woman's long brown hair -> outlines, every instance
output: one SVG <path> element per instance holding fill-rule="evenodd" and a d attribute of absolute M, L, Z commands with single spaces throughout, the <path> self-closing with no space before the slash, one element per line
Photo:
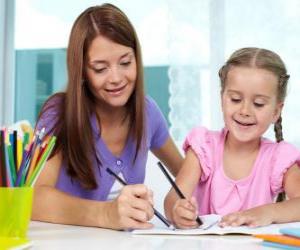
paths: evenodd
<path fill-rule="evenodd" d="M 56 94 L 49 98 L 43 107 L 39 118 L 48 110 L 52 108 L 53 98 L 60 98 L 57 118 L 51 132 L 57 136 L 57 142 L 52 156 L 61 151 L 68 175 L 80 182 L 81 186 L 87 189 L 95 189 L 98 185 L 95 178 L 93 165 L 94 161 L 101 162 L 96 153 L 95 144 L 90 119 L 91 114 L 95 111 L 95 99 L 88 86 L 85 82 L 85 68 L 87 60 L 87 53 L 91 43 L 99 34 L 117 43 L 134 49 L 137 66 L 137 74 L 136 85 L 133 93 L 126 104 L 130 121 L 130 134 L 136 140 L 136 149 L 135 158 L 142 144 L 145 129 L 144 124 L 144 104 L 145 100 L 144 93 L 143 70 L 140 45 L 134 28 L 124 13 L 119 9 L 113 5 L 109 4 L 102 5 L 88 8 L 77 18 L 72 28 L 67 49 L 67 60 L 68 80 L 66 92 Z"/>

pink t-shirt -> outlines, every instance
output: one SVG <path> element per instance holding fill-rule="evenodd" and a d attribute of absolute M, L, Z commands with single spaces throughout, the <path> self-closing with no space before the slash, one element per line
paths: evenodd
<path fill-rule="evenodd" d="M 223 215 L 233 212 L 247 209 L 264 204 L 273 202 L 275 196 L 283 190 L 283 177 L 288 168 L 297 162 L 300 167 L 300 151 L 292 145 L 286 142 L 276 143 L 262 137 L 259 153 L 249 176 L 239 180 L 233 180 L 226 176 L 223 170 L 223 159 L 224 143 L 227 131 L 225 128 L 221 132 L 211 131 L 203 127 L 196 127 L 188 135 L 182 148 L 186 151 L 191 147 L 198 157 L 202 170 L 202 174 L 200 180 L 194 193 L 198 203 L 200 215 L 211 214 L 213 213 Z"/>

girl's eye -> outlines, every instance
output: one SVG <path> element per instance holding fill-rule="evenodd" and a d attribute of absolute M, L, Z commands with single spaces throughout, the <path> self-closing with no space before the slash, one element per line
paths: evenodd
<path fill-rule="evenodd" d="M 265 104 L 261 103 L 258 103 L 254 102 L 254 106 L 259 108 L 264 107 Z"/>
<path fill-rule="evenodd" d="M 235 98 L 231 98 L 231 101 L 234 103 L 238 103 L 242 100 L 241 99 Z"/>

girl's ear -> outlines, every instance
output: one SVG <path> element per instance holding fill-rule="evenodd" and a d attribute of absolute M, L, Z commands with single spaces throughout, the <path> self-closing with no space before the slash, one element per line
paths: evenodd
<path fill-rule="evenodd" d="M 285 103 L 281 102 L 277 104 L 275 109 L 273 119 L 273 123 L 276 123 L 280 116 L 283 108 L 284 104 Z"/>

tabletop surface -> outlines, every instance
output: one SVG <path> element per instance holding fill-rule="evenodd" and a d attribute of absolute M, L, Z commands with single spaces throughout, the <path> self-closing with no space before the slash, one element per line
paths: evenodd
<path fill-rule="evenodd" d="M 66 249 L 99 249 L 130 250 L 134 249 L 145 250 L 159 249 L 170 250 L 177 250 L 207 249 L 211 250 L 220 249 L 225 250 L 229 249 L 258 250 L 269 250 L 273 248 L 261 246 L 261 240 L 250 236 L 233 235 L 219 236 L 208 235 L 196 236 L 161 235 L 134 235 L 129 232 L 104 229 L 99 228 L 75 226 L 36 222 L 32 221 L 30 225 L 28 236 L 32 243 L 32 247 L 29 249 L 41 249 L 46 250 L 51 249 L 55 250 Z"/>

